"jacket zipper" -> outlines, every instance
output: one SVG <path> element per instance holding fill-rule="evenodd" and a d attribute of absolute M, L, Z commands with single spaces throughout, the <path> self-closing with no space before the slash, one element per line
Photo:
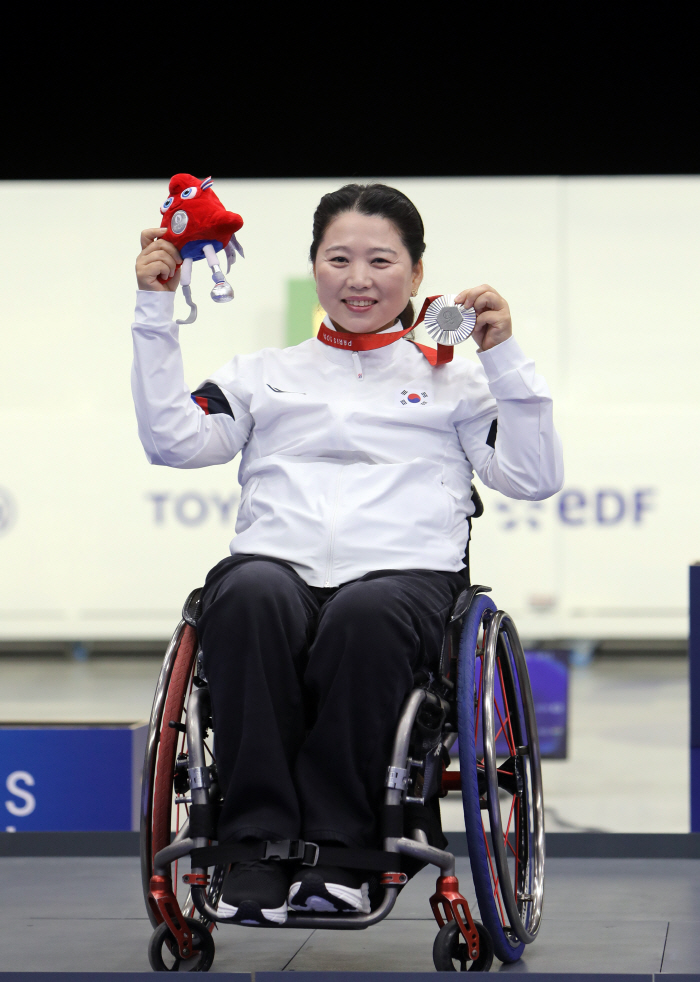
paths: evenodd
<path fill-rule="evenodd" d="M 326 572 L 324 582 L 324 587 L 327 588 L 331 586 L 331 575 L 333 562 L 334 542 L 340 492 L 341 483 L 343 472 L 343 465 L 339 465 L 339 472 L 336 484 L 335 497 L 333 506 L 327 555 Z"/>

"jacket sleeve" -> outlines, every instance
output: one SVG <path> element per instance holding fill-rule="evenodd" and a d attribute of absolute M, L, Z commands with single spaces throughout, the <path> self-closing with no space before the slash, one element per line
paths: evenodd
<path fill-rule="evenodd" d="M 134 357 L 132 371 L 132 389 L 138 424 L 139 436 L 150 463 L 181 468 L 192 468 L 228 462 L 241 450 L 248 440 L 253 424 L 249 411 L 250 399 L 246 397 L 245 386 L 232 383 L 231 390 L 209 383 L 199 388 L 193 397 L 185 383 L 178 327 L 173 320 L 174 294 L 170 292 L 137 291 L 137 303 L 134 322 L 132 326 Z M 235 370 L 226 377 L 235 377 Z"/>
<path fill-rule="evenodd" d="M 479 353 L 483 371 L 481 396 L 469 400 L 471 411 L 468 417 L 458 421 L 456 426 L 461 443 L 474 469 L 483 483 L 511 498 L 533 500 L 546 499 L 561 489 L 563 482 L 563 456 L 561 442 L 553 423 L 552 399 L 544 379 L 536 374 L 534 362 L 526 357 L 513 337 L 493 348 Z"/>

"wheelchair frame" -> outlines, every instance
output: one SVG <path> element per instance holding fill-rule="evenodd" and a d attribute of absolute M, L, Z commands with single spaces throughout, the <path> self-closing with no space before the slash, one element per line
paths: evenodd
<path fill-rule="evenodd" d="M 421 709 L 428 706 L 443 717 L 436 753 L 450 746 L 459 730 L 461 772 L 446 771 L 444 758 L 436 787 L 440 794 L 462 789 L 463 774 L 473 808 L 469 814 L 481 824 L 481 834 L 467 820 L 467 806 L 463 798 L 472 873 L 485 926 L 474 920 L 465 897 L 460 894 L 453 853 L 430 846 L 420 828 L 398 836 L 396 823 L 385 825 L 384 850 L 375 855 L 396 859 L 380 878 L 385 895 L 372 912 L 351 915 L 291 912 L 281 928 L 363 930 L 387 917 L 408 877 L 401 869 L 401 856 L 439 867 L 440 875 L 430 904 L 440 930 L 433 949 L 436 967 L 449 970 L 453 958 L 473 970 L 489 970 L 495 952 L 503 961 L 515 961 L 539 931 L 544 891 L 544 820 L 537 730 L 524 655 L 512 620 L 485 595 L 489 587 L 471 586 L 457 598 L 445 636 L 438 672 L 409 694 L 401 714 L 386 779 L 385 815 L 402 816 L 405 804 L 423 804 L 432 793 L 427 786 L 428 752 L 422 760 L 410 756 L 415 724 Z M 177 960 L 191 960 L 197 949 L 210 951 L 207 969 L 213 959 L 214 944 L 208 933 L 217 922 L 233 923 L 216 912 L 226 870 L 225 846 L 209 847 L 215 829 L 202 826 L 201 815 L 215 813 L 219 792 L 213 767 L 207 765 L 205 751 L 206 730 L 211 726 L 208 686 L 196 672 L 199 651 L 195 627 L 200 589 L 188 596 L 181 621 L 168 647 L 155 693 L 144 765 L 141 806 L 141 858 L 143 887 L 149 916 L 162 945 L 164 938 Z M 182 783 L 186 764 L 191 803 L 199 815 L 191 835 L 189 819 L 169 843 L 175 753 L 179 736 L 185 731 L 188 757 L 178 762 Z M 296 858 L 314 866 L 320 853 L 317 844 L 297 841 L 266 844 L 265 858 Z M 191 872 L 182 877 L 191 888 L 184 915 L 173 888 L 170 864 L 195 851 Z M 482 707 L 483 761 L 478 756 L 466 724 L 475 733 Z M 498 790 L 506 790 L 513 798 L 504 832 Z M 505 763 L 497 761 L 496 739 L 504 733 L 511 755 Z M 481 680 L 466 670 L 482 659 Z M 195 865 L 200 857 L 214 857 L 207 866 Z M 492 834 L 480 819 L 486 810 Z M 501 704 L 494 692 L 500 678 Z M 208 865 L 214 865 L 213 878 L 208 877 Z M 186 725 L 180 722 L 186 703 Z M 196 909 L 202 921 L 191 920 Z"/>

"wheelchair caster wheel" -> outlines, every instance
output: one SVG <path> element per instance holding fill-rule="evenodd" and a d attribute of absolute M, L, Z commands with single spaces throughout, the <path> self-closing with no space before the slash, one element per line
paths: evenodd
<path fill-rule="evenodd" d="M 201 922 L 191 918 L 184 918 L 192 934 L 194 951 L 191 958 L 184 960 L 180 956 L 172 934 L 166 923 L 161 923 L 156 929 L 150 939 L 148 951 L 149 962 L 154 972 L 207 972 L 213 963 L 215 952 L 215 943 L 208 930 Z"/>
<path fill-rule="evenodd" d="M 458 971 L 454 962 L 459 962 L 459 971 L 476 971 L 487 972 L 491 967 L 494 955 L 492 940 L 488 932 L 478 920 L 474 922 L 479 935 L 480 950 L 479 957 L 469 965 L 469 956 L 468 947 L 461 935 L 456 921 L 452 920 L 448 922 L 441 928 L 436 937 L 433 948 L 433 961 L 437 971 Z"/>

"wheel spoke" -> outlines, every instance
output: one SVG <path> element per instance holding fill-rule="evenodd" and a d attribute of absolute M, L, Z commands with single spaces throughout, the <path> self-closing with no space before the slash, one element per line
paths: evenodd
<path fill-rule="evenodd" d="M 516 751 L 516 747 L 512 729 L 512 721 L 510 708 L 508 705 L 508 700 L 503 675 L 501 662 L 499 658 L 497 663 L 504 705 L 504 710 L 506 714 L 506 719 L 508 726 L 508 731 L 506 734 L 506 739 L 508 743 L 510 754 L 515 755 Z"/>
<path fill-rule="evenodd" d="M 500 911 L 501 920 L 504 925 L 506 921 L 505 914 L 503 909 L 500 888 L 500 878 L 497 876 L 494 883 L 493 894 L 498 904 Z"/>
<path fill-rule="evenodd" d="M 504 843 L 512 849 L 509 842 L 508 838 L 510 830 L 516 798 L 515 799 L 515 795 L 511 800 L 511 806 L 508 820 L 506 828 L 504 835 Z"/>
<path fill-rule="evenodd" d="M 498 890 L 498 884 L 499 882 L 494 869 L 494 865 L 485 829 L 482 821 L 482 827 L 487 855 L 487 858 L 493 884 L 492 891 L 500 912 L 501 921 L 505 926 L 506 920 L 501 901 L 500 893 Z"/>
<path fill-rule="evenodd" d="M 509 715 L 506 715 L 506 720 L 504 721 L 497 701 L 494 697 L 494 706 L 500 721 L 501 725 L 494 738 L 494 745 L 502 733 L 503 733 L 508 744 L 508 734 L 506 729 L 506 725 L 510 719 Z M 509 745 L 509 751 L 512 756 L 515 752 L 514 748 Z M 505 695 L 504 697 L 504 703 L 505 701 Z"/>

